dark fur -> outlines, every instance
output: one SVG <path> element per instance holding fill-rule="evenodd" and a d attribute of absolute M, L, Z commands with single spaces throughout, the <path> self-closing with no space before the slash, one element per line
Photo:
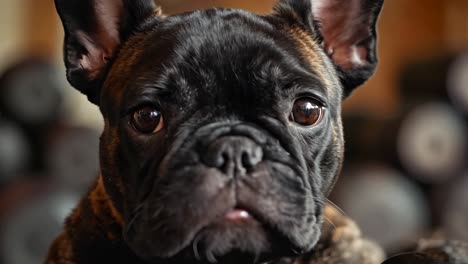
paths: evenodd
<path fill-rule="evenodd" d="M 326 197 L 338 175 L 343 157 L 343 142 L 340 107 L 342 98 L 371 75 L 375 67 L 375 25 L 382 1 L 363 1 L 373 6 L 364 10 L 372 13 L 365 38 L 371 45 L 359 41 L 351 45 L 366 49 L 365 64 L 351 67 L 324 51 L 325 35 L 313 18 L 310 1 L 282 1 L 273 15 L 261 16 L 238 10 L 212 9 L 167 17 L 157 15 L 151 1 L 121 1 L 123 7 L 118 26 L 118 35 L 103 36 L 97 17 L 102 11 L 93 10 L 90 0 L 55 0 L 65 28 L 65 59 L 70 82 L 99 106 L 105 121 L 105 128 L 101 138 L 101 175 L 94 187 L 69 218 L 64 232 L 53 245 L 47 263 L 141 263 L 262 261 L 309 252 L 319 240 Z M 234 141 L 241 146 L 254 145 L 262 151 L 262 161 L 246 173 L 217 169 L 212 165 L 218 154 L 211 146 L 216 142 Z M 322 101 L 326 108 L 322 122 L 310 129 L 291 125 L 288 118 L 294 99 L 308 95 Z M 166 127 L 156 135 L 140 135 L 128 124 L 132 111 L 143 105 L 154 105 L 161 109 Z M 247 208 L 258 221 L 238 226 L 228 225 L 219 220 L 225 211 L 235 206 Z M 97 50 L 92 58 L 83 41 L 83 31 Z M 349 39 L 337 42 L 337 50 Z M 82 61 L 83 56 L 93 62 Z M 118 37 L 117 45 L 112 37 Z"/>

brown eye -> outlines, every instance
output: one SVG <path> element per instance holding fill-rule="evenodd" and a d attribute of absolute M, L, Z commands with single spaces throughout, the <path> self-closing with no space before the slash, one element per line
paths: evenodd
<path fill-rule="evenodd" d="M 161 113 L 153 107 L 149 106 L 138 109 L 132 114 L 131 119 L 131 125 L 138 131 L 145 134 L 156 133 L 160 131 L 164 126 L 163 119 Z"/>
<path fill-rule="evenodd" d="M 296 99 L 290 116 L 290 120 L 302 126 L 312 126 L 316 124 L 321 120 L 323 113 L 323 107 L 321 103 L 314 99 L 310 98 L 301 98 L 297 100 Z"/>

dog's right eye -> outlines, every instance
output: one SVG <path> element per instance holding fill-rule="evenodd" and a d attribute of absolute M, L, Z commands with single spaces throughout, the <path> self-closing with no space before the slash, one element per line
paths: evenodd
<path fill-rule="evenodd" d="M 319 123 L 323 116 L 324 107 L 319 101 L 312 98 L 304 97 L 306 98 L 301 98 L 295 101 L 292 111 L 289 118 L 293 122 L 301 126 L 308 127 L 313 126 Z"/>
<path fill-rule="evenodd" d="M 141 133 L 147 134 L 156 133 L 162 130 L 164 126 L 163 118 L 161 112 L 155 108 L 150 106 L 146 106 L 137 110 L 132 114 L 130 122 L 134 129 Z"/>

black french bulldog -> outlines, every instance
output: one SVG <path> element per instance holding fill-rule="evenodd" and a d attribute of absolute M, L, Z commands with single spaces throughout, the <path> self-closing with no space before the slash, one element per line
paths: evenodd
<path fill-rule="evenodd" d="M 344 153 L 341 117 L 341 101 L 373 74 L 377 63 L 376 48 L 376 23 L 384 0 L 280 0 L 270 15 L 258 15 L 239 10 L 217 8 L 165 17 L 152 0 L 54 0 L 65 29 L 65 62 L 70 83 L 98 105 L 104 117 L 105 127 L 100 142 L 101 171 L 96 183 L 67 220 L 65 229 L 52 246 L 46 263 L 66 264 L 123 263 L 257 263 L 310 254 L 314 251 L 321 235 L 326 199 L 340 171 Z"/>

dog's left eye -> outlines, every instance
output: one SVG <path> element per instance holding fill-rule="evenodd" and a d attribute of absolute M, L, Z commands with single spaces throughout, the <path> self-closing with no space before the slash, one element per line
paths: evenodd
<path fill-rule="evenodd" d="M 132 114 L 130 122 L 134 129 L 140 132 L 145 134 L 156 133 L 163 129 L 164 125 L 163 118 L 160 111 L 153 107 L 147 106 L 137 110 Z"/>
<path fill-rule="evenodd" d="M 302 126 L 312 126 L 317 124 L 321 121 L 323 114 L 324 108 L 322 104 L 318 101 L 312 98 L 300 98 L 295 101 L 292 111 L 290 115 L 290 120 Z"/>

